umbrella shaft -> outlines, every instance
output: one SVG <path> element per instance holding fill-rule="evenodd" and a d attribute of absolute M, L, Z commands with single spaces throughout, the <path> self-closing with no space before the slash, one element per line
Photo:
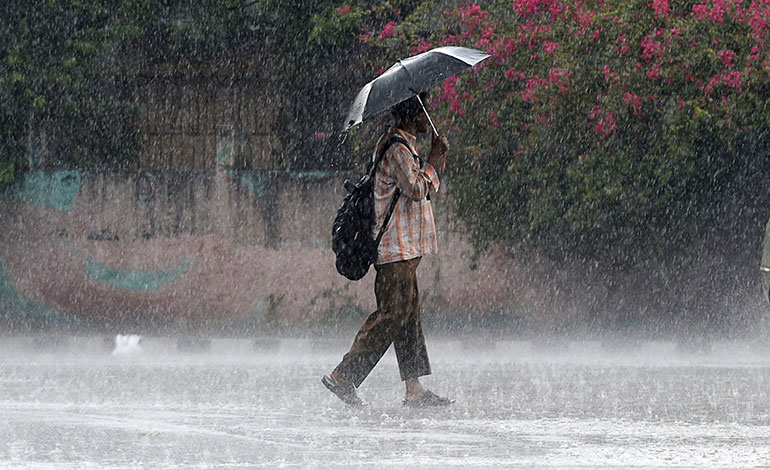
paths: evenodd
<path fill-rule="evenodd" d="M 421 99 L 419 95 L 419 94 L 414 95 L 416 96 L 426 115 L 433 130 L 435 135 L 437 136 L 439 135 L 436 128 Z"/>

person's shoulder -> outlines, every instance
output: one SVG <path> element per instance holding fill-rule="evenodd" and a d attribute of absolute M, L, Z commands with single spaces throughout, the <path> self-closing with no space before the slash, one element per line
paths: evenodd
<path fill-rule="evenodd" d="M 390 143 L 389 147 L 386 151 L 386 157 L 397 165 L 404 165 L 410 163 L 413 157 L 413 153 L 408 144 L 401 140 L 393 139 Z"/>
<path fill-rule="evenodd" d="M 392 131 L 388 134 L 388 138 L 391 142 L 391 146 L 397 148 L 408 156 L 414 155 L 413 142 L 412 144 L 413 137 L 401 130 L 396 128 L 392 128 Z"/>
<path fill-rule="evenodd" d="M 380 145 L 387 145 L 386 153 L 391 154 L 401 153 L 408 154 L 411 152 L 408 142 L 404 137 L 398 134 L 393 133 L 389 133 L 384 135 L 380 142 Z"/>

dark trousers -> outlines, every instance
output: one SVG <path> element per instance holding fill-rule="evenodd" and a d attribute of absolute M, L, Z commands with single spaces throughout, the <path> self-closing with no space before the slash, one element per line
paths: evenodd
<path fill-rule="evenodd" d="M 394 347 L 402 381 L 430 374 L 431 370 L 420 319 L 420 310 L 416 271 L 420 258 L 376 265 L 375 292 L 378 309 L 369 316 L 359 330 L 349 351 L 335 369 L 334 374 L 349 380 L 358 388 L 392 343 Z"/>

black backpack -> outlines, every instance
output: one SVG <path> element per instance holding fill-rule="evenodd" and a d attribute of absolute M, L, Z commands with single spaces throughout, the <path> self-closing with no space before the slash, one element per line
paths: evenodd
<path fill-rule="evenodd" d="M 376 237 L 372 238 L 372 228 L 375 222 L 373 187 L 376 170 L 387 149 L 394 143 L 401 143 L 408 147 L 406 140 L 400 137 L 392 136 L 381 147 L 367 175 L 363 176 L 356 185 L 347 180 L 344 181 L 344 187 L 348 192 L 336 214 L 332 229 L 332 249 L 336 256 L 336 269 L 342 275 L 351 280 L 359 280 L 365 276 L 371 266 L 376 260 L 378 247 L 397 202 L 401 190 L 397 188 L 385 217 L 383 224 Z"/>

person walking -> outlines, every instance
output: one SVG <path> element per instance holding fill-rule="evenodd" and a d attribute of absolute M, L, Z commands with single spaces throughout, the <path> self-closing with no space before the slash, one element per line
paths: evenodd
<path fill-rule="evenodd" d="M 376 277 L 374 286 L 377 308 L 365 321 L 357 333 L 349 350 L 333 371 L 322 378 L 322 383 L 346 404 L 357 406 L 363 404 L 356 391 L 390 346 L 394 345 L 401 378 L 405 383 L 406 391 L 403 403 L 407 406 L 445 406 L 455 402 L 425 389 L 418 378 L 432 373 L 420 319 L 420 305 L 416 271 L 421 259 L 425 255 L 438 253 L 437 237 L 429 194 L 439 190 L 439 173 L 444 171 L 449 144 L 445 135 L 433 136 L 431 149 L 427 161 L 421 165 L 416 146 L 416 135 L 428 132 L 430 121 L 422 105 L 427 99 L 426 92 L 395 105 L 392 110 L 396 125 L 388 127 L 379 140 L 374 155 L 393 137 L 400 137 L 408 143 L 395 142 L 386 150 L 375 176 L 374 189 L 375 221 L 372 234 L 377 234 L 383 223 L 390 202 L 398 189 L 400 194 L 391 219 L 379 245 L 375 265 Z"/>

